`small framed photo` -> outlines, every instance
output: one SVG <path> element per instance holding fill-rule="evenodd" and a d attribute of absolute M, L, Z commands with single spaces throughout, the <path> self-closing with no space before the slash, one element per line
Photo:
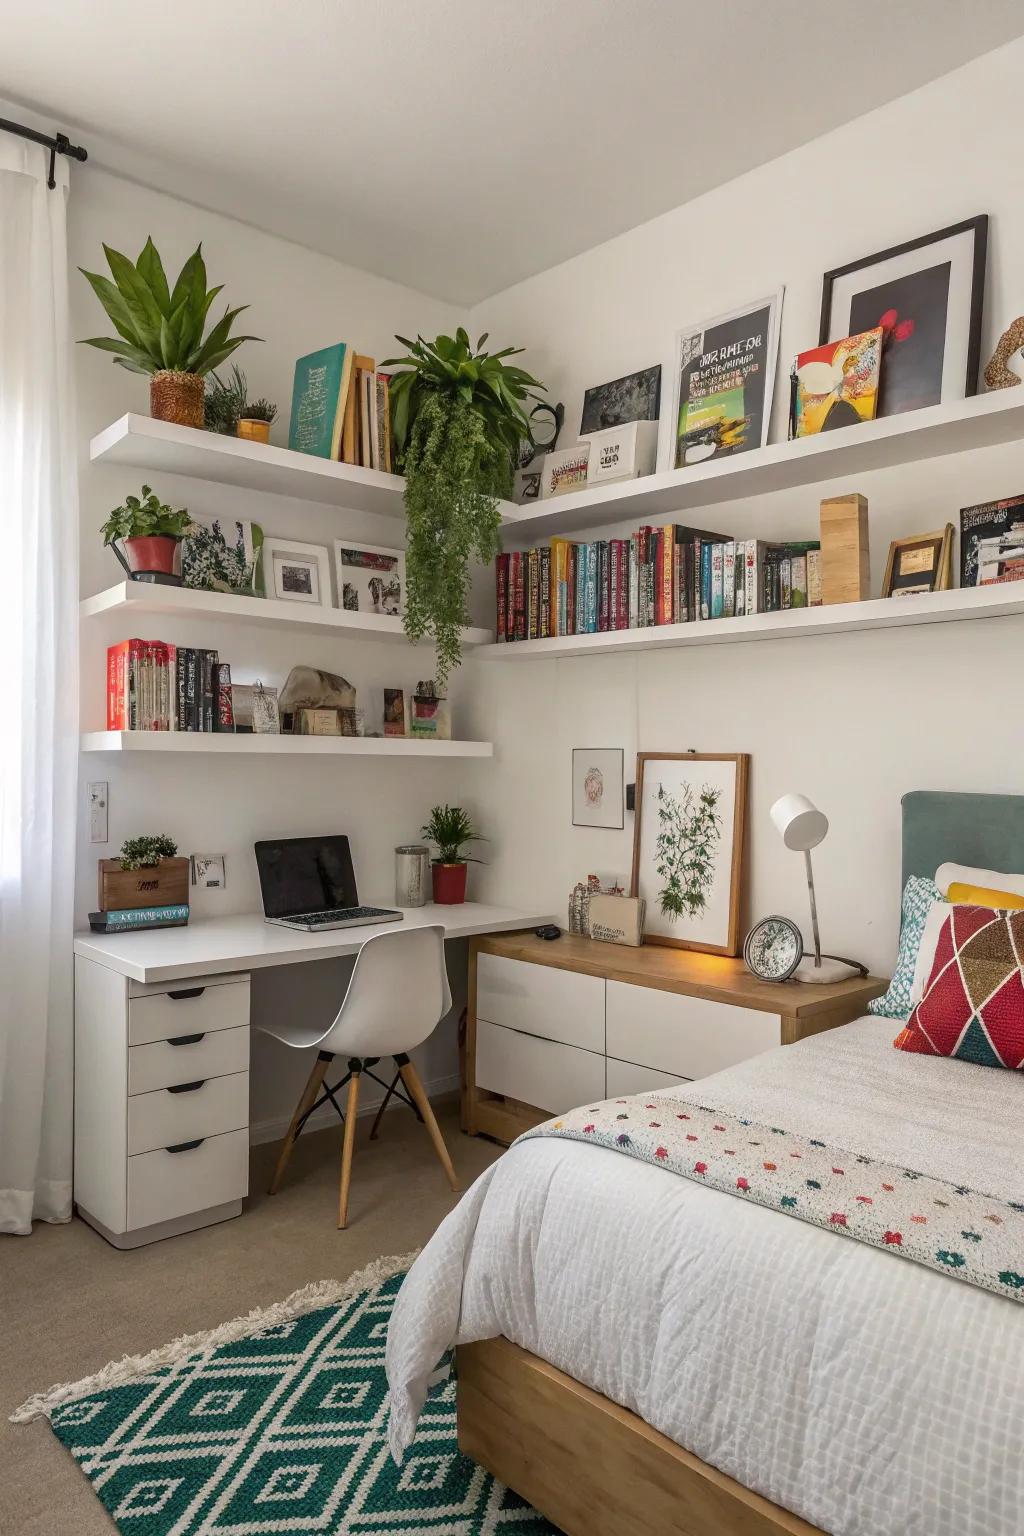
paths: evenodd
<path fill-rule="evenodd" d="M 947 524 L 945 529 L 891 542 L 882 589 L 882 597 L 902 597 L 924 593 L 948 590 L 952 583 L 952 552 L 955 529 L 952 524 Z"/>
<path fill-rule="evenodd" d="M 573 826 L 613 829 L 622 829 L 624 825 L 624 751 L 620 748 L 574 748 L 572 752 L 572 822 Z"/>
<path fill-rule="evenodd" d="M 406 735 L 406 720 L 407 716 L 405 691 L 400 688 L 385 688 L 383 690 L 383 733 L 385 737 L 402 737 Z"/>
<path fill-rule="evenodd" d="M 405 591 L 405 554 L 400 550 L 340 540 L 334 540 L 334 552 L 338 607 L 346 611 L 382 616 L 401 617 L 404 611 Z"/>
<path fill-rule="evenodd" d="M 325 607 L 331 607 L 330 569 L 329 556 L 326 547 L 306 544 L 279 538 L 263 538 L 262 556 L 265 590 L 268 598 L 309 603 Z"/>

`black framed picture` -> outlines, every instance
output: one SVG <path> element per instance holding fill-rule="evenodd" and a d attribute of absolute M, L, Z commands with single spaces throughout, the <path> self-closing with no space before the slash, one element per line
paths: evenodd
<path fill-rule="evenodd" d="M 888 416 L 976 394 L 987 249 L 988 215 L 979 216 L 848 264 L 823 275 L 819 345 L 881 326 L 885 334 L 877 416 Z"/>
<path fill-rule="evenodd" d="M 660 409 L 661 364 L 585 390 L 580 436 L 584 438 L 592 433 L 620 426 L 633 421 L 658 421 Z"/>

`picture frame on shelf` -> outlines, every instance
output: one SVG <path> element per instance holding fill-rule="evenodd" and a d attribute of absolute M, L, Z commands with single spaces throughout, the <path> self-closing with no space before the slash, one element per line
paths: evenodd
<path fill-rule="evenodd" d="M 384 687 L 383 692 L 383 736 L 388 737 L 406 737 L 408 712 L 405 689 Z"/>
<path fill-rule="evenodd" d="M 259 579 L 260 556 L 264 538 L 260 524 L 244 519 L 215 518 L 208 521 L 193 519 L 192 530 L 182 539 L 181 552 L 182 583 L 186 588 L 250 596 L 264 596 Z"/>
<path fill-rule="evenodd" d="M 879 326 L 861 334 L 849 336 L 800 353 L 794 361 L 790 436 L 800 438 L 876 419 L 884 333 Z"/>
<path fill-rule="evenodd" d="M 621 830 L 624 826 L 624 748 L 572 748 L 572 826 Z"/>
<path fill-rule="evenodd" d="M 336 539 L 333 544 L 338 608 L 350 612 L 400 618 L 404 612 L 406 587 L 405 554 L 402 550 Z"/>
<path fill-rule="evenodd" d="M 264 537 L 261 558 L 264 588 L 268 598 L 289 601 L 298 601 L 325 607 L 331 607 L 330 562 L 326 546 L 301 543 L 290 539 Z"/>
<path fill-rule="evenodd" d="M 658 421 L 660 412 L 662 365 L 658 364 L 585 390 L 579 437 L 584 439 L 595 433 L 636 421 Z"/>
<path fill-rule="evenodd" d="M 737 955 L 740 941 L 740 907 L 745 861 L 746 801 L 750 757 L 741 753 L 722 754 L 641 752 L 637 755 L 633 865 L 630 894 L 646 901 L 646 942 L 725 955 Z"/>
<path fill-rule="evenodd" d="M 669 467 L 683 468 L 767 445 L 778 357 L 779 334 L 784 288 L 780 286 L 774 294 L 676 332 Z"/>
<path fill-rule="evenodd" d="M 892 541 L 890 545 L 882 587 L 882 597 L 902 597 L 931 592 L 950 590 L 952 583 L 952 555 L 955 530 L 953 524 L 947 524 L 944 529 Z"/>
<path fill-rule="evenodd" d="M 964 588 L 991 585 L 1013 580 L 1024 580 L 1024 494 L 960 509 L 960 586 Z"/>
<path fill-rule="evenodd" d="M 882 417 L 964 398 L 977 392 L 988 234 L 988 215 L 980 215 L 823 273 L 819 345 L 881 325 L 885 336 L 877 416 Z"/>

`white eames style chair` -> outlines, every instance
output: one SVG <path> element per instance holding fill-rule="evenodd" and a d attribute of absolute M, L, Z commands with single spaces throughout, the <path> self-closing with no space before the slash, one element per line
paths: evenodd
<path fill-rule="evenodd" d="M 368 1075 L 388 1090 L 370 1132 L 375 1139 L 383 1111 L 393 1094 L 410 1106 L 424 1124 L 453 1192 L 460 1189 L 450 1156 L 417 1073 L 407 1054 L 425 1040 L 449 1011 L 452 1001 L 445 963 L 443 926 L 431 926 L 394 930 L 368 938 L 359 951 L 341 1007 L 329 1029 L 276 1021 L 261 1026 L 268 1033 L 296 1049 L 316 1046 L 319 1052 L 284 1139 L 268 1193 L 278 1192 L 296 1140 L 313 1111 L 330 1100 L 344 1123 L 338 1218 L 338 1229 L 347 1227 L 349 1194 L 361 1076 Z M 347 1059 L 347 1074 L 331 1088 L 324 1080 L 335 1057 Z M 371 1070 L 383 1057 L 392 1057 L 397 1069 L 389 1085 Z M 347 1105 L 343 1112 L 336 1096 L 347 1085 Z M 400 1079 L 409 1097 L 398 1087 Z"/>

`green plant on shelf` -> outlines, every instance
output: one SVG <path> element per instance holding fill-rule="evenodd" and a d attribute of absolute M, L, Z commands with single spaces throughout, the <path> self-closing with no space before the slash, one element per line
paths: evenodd
<path fill-rule="evenodd" d="M 421 829 L 421 836 L 437 847 L 437 856 L 434 862 L 442 864 L 454 864 L 481 861 L 464 853 L 463 848 L 467 843 L 486 840 L 474 829 L 471 819 L 462 807 L 445 805 L 433 808 L 427 821 Z"/>
<path fill-rule="evenodd" d="M 128 871 L 156 866 L 162 859 L 176 857 L 178 850 L 177 845 L 168 835 L 160 834 L 126 839 L 122 845 L 119 856 L 122 871 Z"/>
<path fill-rule="evenodd" d="M 157 496 L 147 484 L 141 487 L 141 498 L 130 494 L 121 506 L 111 510 L 100 530 L 104 537 L 104 545 L 110 545 L 116 540 L 160 536 L 182 538 L 192 530 L 194 525 L 187 509 L 174 510 Z"/>
<path fill-rule="evenodd" d="M 247 402 L 242 413 L 241 419 L 260 421 L 272 424 L 277 416 L 277 406 L 262 397 L 255 401 Z"/>
<path fill-rule="evenodd" d="M 225 381 L 214 371 L 207 376 L 205 395 L 205 429 L 223 435 L 235 435 L 237 425 L 247 405 L 247 382 L 245 374 L 233 363 Z"/>

